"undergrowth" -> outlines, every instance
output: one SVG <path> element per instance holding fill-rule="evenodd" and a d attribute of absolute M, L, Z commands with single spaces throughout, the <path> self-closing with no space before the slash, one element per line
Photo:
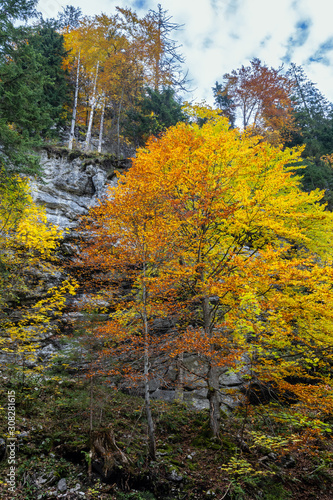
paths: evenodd
<path fill-rule="evenodd" d="M 332 499 L 333 495 L 331 462 L 333 457 L 331 437 L 331 421 L 312 414 L 301 413 L 294 408 L 275 404 L 246 408 L 247 421 L 244 427 L 245 409 L 241 408 L 230 415 L 222 414 L 222 429 L 219 438 L 213 438 L 208 425 L 209 416 L 207 410 L 197 411 L 181 404 L 153 400 L 153 413 L 156 425 L 157 459 L 154 463 L 147 459 L 147 432 L 143 400 L 116 390 L 102 377 L 94 377 L 92 400 L 90 381 L 81 377 L 60 373 L 55 376 L 44 375 L 25 377 L 24 386 L 21 378 L 13 376 L 4 378 L 0 389 L 1 409 L 0 439 L 7 439 L 6 403 L 8 390 L 14 390 L 16 395 L 17 462 L 16 466 L 17 498 L 27 500 L 39 498 L 57 498 L 59 479 L 66 478 L 68 492 L 72 491 L 70 498 L 136 500 L 223 498 L 231 500 L 249 500 Z M 95 431 L 112 427 L 117 445 L 128 458 L 128 467 L 120 467 L 103 482 L 103 475 L 93 467 L 91 477 L 88 472 L 88 461 L 90 446 L 90 420 Z M 0 464 L 1 476 L 0 495 L 3 500 L 11 498 L 6 483 L 7 457 Z M 75 496 L 79 490 L 85 496 Z"/>

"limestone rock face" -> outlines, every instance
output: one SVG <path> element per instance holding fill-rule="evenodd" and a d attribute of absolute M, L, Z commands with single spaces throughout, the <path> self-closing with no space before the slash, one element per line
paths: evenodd
<path fill-rule="evenodd" d="M 49 289 L 59 286 L 67 277 L 63 264 L 74 255 L 77 250 L 75 243 L 78 222 L 81 216 L 105 194 L 108 187 L 116 184 L 115 169 L 122 171 L 130 167 L 130 160 L 119 161 L 112 155 L 98 156 L 94 154 L 84 154 L 78 150 L 70 152 L 64 148 L 45 146 L 41 153 L 41 166 L 44 174 L 42 179 L 30 179 L 32 197 L 37 204 L 45 207 L 47 217 L 49 222 L 67 230 L 57 252 L 60 264 L 51 262 L 45 263 L 35 263 L 26 274 L 26 288 L 20 291 L 20 302 L 27 308 L 46 297 Z M 67 327 L 66 318 L 51 318 L 50 323 L 43 328 L 31 326 L 26 327 L 32 343 L 36 343 L 37 347 L 35 353 L 31 358 L 29 367 L 37 366 L 41 362 L 49 360 L 57 349 L 53 345 L 54 335 L 58 334 L 60 325 L 62 330 Z M 22 318 L 22 310 L 14 305 L 9 313 L 10 320 L 14 323 L 18 323 Z M 1 351 L 0 360 L 3 364 L 12 359 L 10 354 Z M 67 307 L 71 307 L 72 297 L 67 298 Z"/>
<path fill-rule="evenodd" d="M 41 154 L 41 164 L 44 174 L 42 181 L 31 180 L 32 195 L 35 202 L 44 206 L 46 210 L 49 222 L 57 225 L 62 229 L 75 227 L 80 216 L 86 213 L 91 206 L 106 193 L 108 187 L 116 184 L 115 168 L 121 170 L 130 166 L 130 160 L 117 161 L 114 157 L 108 157 L 102 161 L 91 155 L 86 155 L 75 152 L 70 153 L 50 147 L 43 150 Z"/>

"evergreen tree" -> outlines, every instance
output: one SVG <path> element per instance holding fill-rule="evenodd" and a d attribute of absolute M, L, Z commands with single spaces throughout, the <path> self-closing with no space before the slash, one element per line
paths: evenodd
<path fill-rule="evenodd" d="M 302 67 L 292 64 L 288 72 L 294 83 L 293 97 L 295 114 L 295 119 L 298 131 L 292 135 L 291 145 L 302 144 L 307 144 L 303 155 L 306 157 L 311 157 L 319 159 L 323 154 L 330 154 L 333 150 L 333 131 L 332 127 L 333 109 L 332 105 L 321 93 L 316 87 L 315 84 L 308 79 Z"/>
<path fill-rule="evenodd" d="M 35 156 L 26 154 L 36 142 L 36 132 L 43 117 L 41 112 L 36 103 L 42 91 L 42 83 L 38 75 L 41 64 L 39 57 L 26 41 L 32 29 L 22 26 L 16 27 L 15 22 L 19 20 L 26 21 L 35 15 L 35 6 L 38 0 L 2 0 L 0 7 L 0 164 L 8 170 L 35 170 L 38 162 Z"/>
<path fill-rule="evenodd" d="M 66 78 L 66 72 L 62 67 L 62 63 L 66 53 L 64 46 L 63 36 L 57 32 L 51 21 L 43 21 L 36 30 L 30 41 L 32 46 L 41 57 L 43 62 L 42 70 L 44 77 L 43 93 L 40 104 L 43 109 L 48 113 L 52 122 L 52 126 L 56 128 L 65 124 L 66 117 L 64 111 L 64 105 L 68 100 L 68 90 Z M 47 135 L 47 130 L 44 129 L 43 133 Z"/>
<path fill-rule="evenodd" d="M 215 103 L 218 108 L 222 111 L 223 115 L 227 117 L 229 121 L 231 127 L 234 128 L 235 126 L 236 116 L 235 109 L 235 105 L 232 98 L 228 94 L 227 89 L 223 88 L 222 84 L 216 82 L 215 87 L 212 88 L 214 96 Z"/>
<path fill-rule="evenodd" d="M 1 92 L 0 112 L 2 118 L 5 119 L 8 125 L 13 124 L 16 132 L 26 138 L 30 137 L 35 138 L 42 127 L 50 126 L 50 121 L 48 115 L 40 105 L 43 95 L 43 84 L 47 82 L 43 72 L 43 59 L 39 53 L 35 51 L 32 44 L 27 43 L 27 39 L 20 41 L 12 51 L 8 54 L 10 58 L 7 63 L 0 66 Z"/>
<path fill-rule="evenodd" d="M 333 210 L 333 171 L 330 162 L 325 161 L 325 157 L 333 155 L 333 106 L 321 93 L 316 87 L 314 83 L 309 80 L 302 67 L 292 64 L 287 74 L 294 80 L 294 90 L 293 94 L 296 129 L 287 145 L 289 146 L 302 145 L 306 145 L 302 154 L 304 170 L 301 172 L 303 176 L 302 180 L 303 188 L 308 191 L 318 188 L 325 191 L 324 201 L 328 204 L 328 209 Z"/>
<path fill-rule="evenodd" d="M 82 11 L 78 6 L 77 8 L 71 5 L 67 5 L 66 7 L 63 7 L 63 12 L 59 12 L 58 15 L 58 24 L 60 28 L 65 29 L 73 29 L 78 27 L 79 25 L 80 19 L 82 19 Z"/>
<path fill-rule="evenodd" d="M 0 51 L 1 59 L 5 54 L 5 50 L 13 39 L 14 41 L 20 29 L 15 27 L 13 23 L 18 20 L 25 21 L 32 17 L 36 14 L 35 7 L 37 3 L 37 0 L 2 0 L 0 3 Z"/>
<path fill-rule="evenodd" d="M 50 131 L 62 124 L 63 118 L 62 108 L 67 97 L 66 88 L 65 73 L 62 69 L 62 58 L 65 53 L 61 36 L 55 30 L 51 22 L 42 22 L 35 27 L 22 25 L 17 27 L 14 23 L 19 20 L 27 20 L 32 16 L 36 14 L 34 8 L 36 1 L 28 0 L 17 1 L 7 0 L 1 3 L 0 12 L 0 146 L 1 164 L 8 171 L 34 172 L 38 170 L 38 157 L 32 153 L 34 147 L 39 145 L 43 137 L 50 135 Z"/>
<path fill-rule="evenodd" d="M 160 91 L 147 87 L 144 92 L 142 98 L 138 103 L 138 107 L 128 112 L 128 120 L 125 126 L 125 135 L 134 143 L 136 147 L 144 145 L 148 138 L 152 135 L 156 136 L 171 126 L 175 125 L 179 122 L 186 122 L 186 117 L 184 114 L 180 103 L 175 96 L 175 91 L 170 87 L 165 87 Z"/>

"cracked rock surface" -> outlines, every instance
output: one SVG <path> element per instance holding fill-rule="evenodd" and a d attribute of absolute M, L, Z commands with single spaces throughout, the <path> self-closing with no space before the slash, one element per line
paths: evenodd
<path fill-rule="evenodd" d="M 44 206 L 46 210 L 49 222 L 57 225 L 62 229 L 75 227 L 80 216 L 86 213 L 91 206 L 106 193 L 108 187 L 116 184 L 116 178 L 114 172 L 115 167 L 119 168 L 118 164 L 112 165 L 111 161 L 103 163 L 92 158 L 81 156 L 74 158 L 44 149 L 41 153 L 41 165 L 44 173 L 42 181 L 33 179 L 31 181 L 32 196 L 35 202 Z"/>

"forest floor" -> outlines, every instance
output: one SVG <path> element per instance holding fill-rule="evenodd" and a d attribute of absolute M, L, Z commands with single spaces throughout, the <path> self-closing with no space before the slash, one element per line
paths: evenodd
<path fill-rule="evenodd" d="M 152 401 L 156 429 L 157 457 L 153 462 L 147 458 L 147 430 L 143 399 L 115 390 L 100 377 L 95 376 L 92 381 L 79 374 L 72 375 L 59 365 L 52 373 L 34 374 L 15 372 L 13 367 L 2 371 L 0 394 L 0 453 L 3 452 L 0 464 L 0 499 L 40 500 L 49 498 L 119 500 L 215 499 L 222 500 L 333 500 L 333 473 L 332 469 L 333 445 L 330 432 L 332 422 L 316 420 L 314 416 L 299 414 L 286 405 L 279 403 L 244 407 L 230 415 L 222 414 L 220 437 L 213 438 L 208 426 L 209 415 L 207 410 L 197 411 L 183 404 Z M 8 477 L 10 453 L 3 454 L 4 441 L 8 440 L 8 391 L 15 391 L 15 496 L 9 491 Z M 92 460 L 88 454 L 92 446 L 94 451 Z"/>

